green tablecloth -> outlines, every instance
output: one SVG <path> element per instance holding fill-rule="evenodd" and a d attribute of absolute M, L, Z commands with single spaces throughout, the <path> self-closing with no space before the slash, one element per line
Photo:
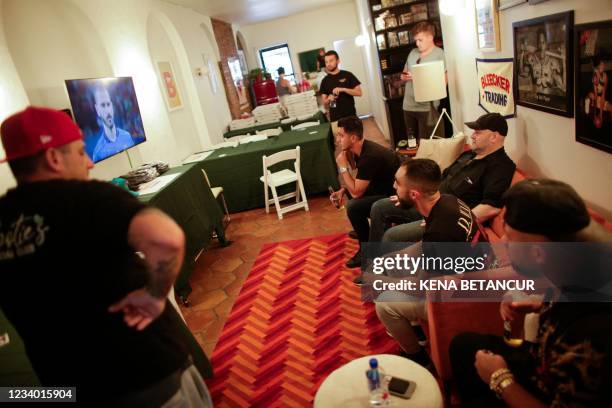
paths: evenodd
<path fill-rule="evenodd" d="M 311 121 L 320 121 L 321 124 L 327 122 L 327 118 L 323 112 L 319 111 L 312 117 L 304 120 L 300 120 L 287 124 L 282 124 L 279 122 L 264 124 L 242 129 L 230 131 L 223 134 L 224 138 L 228 138 L 239 135 L 254 134 L 258 131 L 280 127 L 285 131 L 291 130 L 291 125 L 295 126 L 297 124 L 306 122 Z"/>
<path fill-rule="evenodd" d="M 39 380 L 31 365 L 23 343 L 20 337 L 14 328 L 8 321 L 0 309 L 0 336 L 8 332 L 10 343 L 0 348 L 0 387 L 17 386 L 40 386 Z"/>
<path fill-rule="evenodd" d="M 198 254 L 209 242 L 215 230 L 221 242 L 225 242 L 223 231 L 222 218 L 223 214 L 218 203 L 205 183 L 203 175 L 199 166 L 192 164 L 171 168 L 165 175 L 179 173 L 179 176 L 157 193 L 142 196 L 138 197 L 141 202 L 157 207 L 173 218 L 183 230 L 186 236 L 186 244 L 185 259 L 181 270 L 175 284 L 175 292 L 184 300 L 191 291 L 189 280 L 194 267 L 195 258 Z"/>
<path fill-rule="evenodd" d="M 301 149 L 301 173 L 307 195 L 326 192 L 331 185 L 336 190 L 339 186 L 334 156 L 333 139 L 329 122 L 320 125 L 298 130 L 283 132 L 277 137 L 271 137 L 266 140 L 217 150 L 204 160 L 195 164 L 206 170 L 212 185 L 223 187 L 228 207 L 231 212 L 235 212 L 253 208 L 263 207 L 265 203 L 263 184 L 259 179 L 263 174 L 262 156 L 294 148 L 299 145 Z M 285 168 L 293 168 L 292 162 L 287 161 L 278 165 L 278 169 Z"/>

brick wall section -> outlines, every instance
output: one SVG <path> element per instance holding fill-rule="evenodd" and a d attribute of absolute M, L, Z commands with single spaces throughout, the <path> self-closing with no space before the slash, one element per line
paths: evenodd
<path fill-rule="evenodd" d="M 240 117 L 241 111 L 237 92 L 227 62 L 228 58 L 238 57 L 236 45 L 231 25 L 221 20 L 211 19 L 214 35 L 217 43 L 221 58 L 220 65 L 221 74 L 232 118 L 236 119 Z"/>

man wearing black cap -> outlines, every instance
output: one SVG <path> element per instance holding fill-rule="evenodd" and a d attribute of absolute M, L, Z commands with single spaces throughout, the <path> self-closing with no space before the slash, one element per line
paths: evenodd
<path fill-rule="evenodd" d="M 506 120 L 499 113 L 489 113 L 480 117 L 475 121 L 466 123 L 474 132 L 471 137 L 472 143 L 472 151 L 462 153 L 453 164 L 444 171 L 440 193 L 453 195 L 468 204 L 481 223 L 492 218 L 499 213 L 503 205 L 502 196 L 510 185 L 516 166 L 505 152 L 504 143 L 508 128 Z M 404 209 L 399 206 L 396 195 L 377 201 L 373 206 L 370 214 L 371 224 L 369 241 L 415 242 L 421 240 L 423 231 L 422 217 L 415 208 Z M 386 230 L 391 223 L 401 224 Z"/>
<path fill-rule="evenodd" d="M 167 305 L 167 296 L 183 262 L 185 241 L 183 231 L 172 219 L 157 209 L 146 207 L 127 192 L 107 182 L 89 180 L 89 171 L 94 165 L 85 152 L 81 131 L 64 112 L 44 108 L 30 107 L 7 118 L 0 127 L 2 142 L 9 165 L 18 185 L 0 198 L 0 307 L 22 338 L 29 358 L 42 386 L 76 387 L 76 398 L 84 406 L 212 406 L 206 387 L 189 354 L 198 359 L 197 349 L 189 350 L 191 335 L 183 330 L 184 324 L 173 307 Z"/>
<path fill-rule="evenodd" d="M 535 343 L 524 343 L 517 348 L 510 347 L 499 336 L 462 333 L 454 338 L 450 347 L 450 357 L 458 392 L 466 406 L 497 406 L 500 398 L 509 407 L 580 406 L 608 406 L 612 400 L 612 302 L 596 300 L 603 299 L 598 289 L 610 282 L 610 268 L 592 260 L 602 260 L 610 264 L 609 247 L 612 237 L 598 225 L 591 221 L 584 202 L 570 186 L 556 180 L 525 180 L 512 187 L 506 194 L 505 230 L 508 243 L 508 253 L 515 270 L 530 279 L 543 274 L 562 294 L 545 302 L 502 302 L 500 309 L 502 320 L 521 325 L 527 312 L 540 312 L 540 326 Z"/>

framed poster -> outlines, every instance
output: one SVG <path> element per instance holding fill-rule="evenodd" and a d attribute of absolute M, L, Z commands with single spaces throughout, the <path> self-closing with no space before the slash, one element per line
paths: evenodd
<path fill-rule="evenodd" d="M 569 57 L 572 53 L 573 10 L 566 12 L 537 18 L 513 23 L 513 30 L 515 69 L 515 90 L 516 104 L 558 115 L 569 117 L 573 117 L 573 59 Z"/>
<path fill-rule="evenodd" d="M 604 21 L 579 25 L 575 26 L 575 39 L 574 54 L 575 58 L 576 110 L 576 140 L 612 154 L 612 97 L 609 84 L 610 74 L 612 74 L 612 20 Z"/>
<path fill-rule="evenodd" d="M 213 94 L 217 94 L 219 89 L 219 83 L 215 65 L 211 59 L 209 58 L 208 54 L 202 54 L 202 58 L 204 63 L 204 65 L 207 69 L 211 88 Z"/>
<path fill-rule="evenodd" d="M 498 0 L 498 10 L 502 10 L 516 6 L 520 4 L 525 3 L 528 1 L 526 0 Z"/>
<path fill-rule="evenodd" d="M 158 61 L 157 65 L 166 103 L 169 111 L 173 111 L 182 107 L 183 106 L 182 101 L 172 66 L 169 61 Z"/>
<path fill-rule="evenodd" d="M 515 117 L 514 87 L 513 86 L 514 79 L 513 58 L 495 59 L 482 59 L 476 58 L 476 66 L 478 79 L 479 95 L 479 106 L 488 113 L 498 113 L 507 118 L 511 118 Z"/>
<path fill-rule="evenodd" d="M 495 52 L 500 50 L 499 19 L 496 6 L 496 0 L 475 0 L 476 26 L 478 45 L 478 49 L 483 52 Z"/>

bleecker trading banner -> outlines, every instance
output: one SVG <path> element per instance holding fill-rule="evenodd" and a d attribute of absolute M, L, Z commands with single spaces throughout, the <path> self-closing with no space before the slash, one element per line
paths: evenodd
<path fill-rule="evenodd" d="M 478 78 L 479 96 L 479 104 L 483 109 L 489 113 L 499 113 L 506 118 L 515 117 L 515 105 L 513 93 L 513 59 L 480 59 L 476 58 L 476 65 Z"/>

